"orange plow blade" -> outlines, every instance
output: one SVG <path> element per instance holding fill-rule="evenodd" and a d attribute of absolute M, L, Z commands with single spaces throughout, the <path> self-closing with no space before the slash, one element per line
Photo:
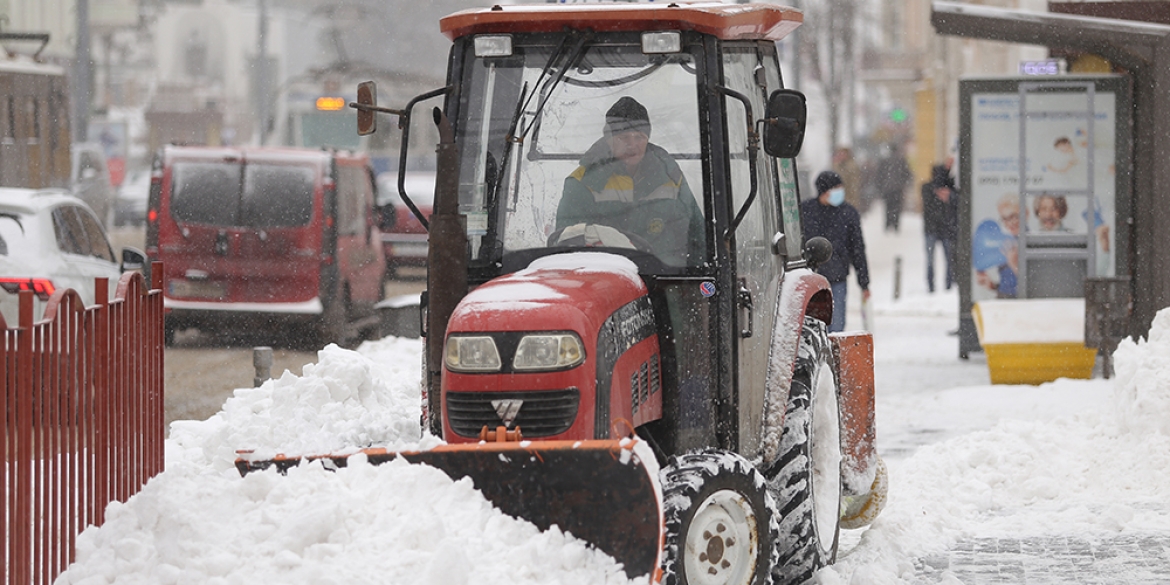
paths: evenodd
<path fill-rule="evenodd" d="M 874 409 L 873 342 L 871 333 L 834 333 L 829 337 L 838 366 L 837 372 L 840 392 L 840 406 L 842 422 L 842 441 L 845 459 L 846 492 L 853 494 L 866 493 L 872 481 L 876 465 Z"/>
<path fill-rule="evenodd" d="M 838 366 L 839 397 L 842 425 L 842 443 L 844 459 L 842 469 L 844 509 L 841 522 L 842 528 L 854 529 L 863 527 L 871 523 L 884 507 L 888 486 L 886 468 L 875 448 L 876 441 L 873 342 L 872 334 L 865 332 L 833 333 L 830 338 Z"/>
<path fill-rule="evenodd" d="M 380 464 L 401 457 L 412 463 L 427 464 L 442 470 L 453 479 L 469 477 L 486 498 L 504 513 L 530 521 L 543 531 L 554 525 L 591 544 L 623 564 L 627 576 L 634 577 L 651 573 L 658 567 L 663 523 L 657 485 L 657 469 L 648 449 L 641 451 L 651 461 L 648 467 L 634 447 L 638 440 L 598 440 L 594 441 L 532 441 L 445 445 L 427 451 L 395 452 L 375 448 L 363 450 L 371 464 Z M 254 461 L 238 458 L 236 465 L 241 475 L 273 467 L 283 472 L 305 460 L 327 460 L 337 467 L 346 467 L 346 456 L 279 457 Z"/>

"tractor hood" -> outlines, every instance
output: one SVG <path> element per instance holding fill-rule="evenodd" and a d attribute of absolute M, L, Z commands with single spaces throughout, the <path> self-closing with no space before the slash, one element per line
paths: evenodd
<path fill-rule="evenodd" d="M 547 256 L 534 261 L 526 269 L 494 279 L 476 288 L 459 303 L 451 318 L 447 333 L 483 331 L 576 331 L 585 335 L 597 332 L 605 321 L 621 307 L 648 293 L 634 263 L 624 257 L 607 253 L 581 252 Z"/>

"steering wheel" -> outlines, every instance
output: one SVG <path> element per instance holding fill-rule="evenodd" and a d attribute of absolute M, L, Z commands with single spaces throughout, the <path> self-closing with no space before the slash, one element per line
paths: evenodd
<path fill-rule="evenodd" d="M 654 249 L 648 241 L 638 235 L 603 224 L 578 223 L 553 232 L 548 239 L 548 246 L 593 247 L 603 247 L 632 249 L 654 255 Z"/>

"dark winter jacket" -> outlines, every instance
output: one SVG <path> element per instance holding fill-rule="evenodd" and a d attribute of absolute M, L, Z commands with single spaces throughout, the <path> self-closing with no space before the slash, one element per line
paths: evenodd
<path fill-rule="evenodd" d="M 858 283 L 863 290 L 867 290 L 870 282 L 864 241 L 860 225 L 860 216 L 856 209 L 846 202 L 836 207 L 820 203 L 819 199 L 810 199 L 800 205 L 804 241 L 817 236 L 825 237 L 833 245 L 833 251 L 830 259 L 816 268 L 816 272 L 824 276 L 831 283 L 845 282 L 851 265 L 856 270 Z"/>
<path fill-rule="evenodd" d="M 876 173 L 876 179 L 877 187 L 884 196 L 892 194 L 899 195 L 903 192 L 913 178 L 912 172 L 905 158 L 897 154 L 891 154 L 879 161 Z"/>
<path fill-rule="evenodd" d="M 959 193 L 955 188 L 954 181 L 945 165 L 935 165 L 932 169 L 932 180 L 922 185 L 921 192 L 923 208 L 925 234 L 946 240 L 955 240 L 957 236 L 958 201 Z M 943 202 L 936 194 L 935 190 L 941 187 L 947 187 L 951 190 L 951 194 L 947 202 Z"/>
<path fill-rule="evenodd" d="M 650 143 L 635 175 L 630 177 L 624 163 L 614 158 L 605 140 L 599 140 L 583 156 L 577 169 L 565 180 L 563 196 L 557 211 L 556 230 L 582 223 L 606 225 L 645 239 L 661 259 L 669 265 L 698 264 L 704 256 L 705 240 L 703 216 L 680 168 L 667 151 Z"/>

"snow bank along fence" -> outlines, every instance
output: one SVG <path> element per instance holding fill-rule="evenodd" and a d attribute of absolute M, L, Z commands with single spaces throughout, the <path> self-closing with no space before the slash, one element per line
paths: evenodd
<path fill-rule="evenodd" d="M 4 529 L 0 536 L 4 585 L 48 584 L 73 560 L 76 536 L 88 525 L 101 525 L 107 503 L 126 500 L 164 467 L 163 368 L 163 312 L 160 263 L 154 263 L 150 288 L 140 273 L 123 273 L 111 301 L 108 279 L 95 278 L 95 305 L 86 308 L 77 292 L 70 289 L 55 291 L 46 304 L 43 320 L 33 322 L 33 291 L 20 291 L 18 327 L 10 328 L 0 315 L 4 357 L 0 362 L 0 376 L 4 381 L 4 466 L 0 468 L 6 488 L 4 506 L 0 508 Z"/>

